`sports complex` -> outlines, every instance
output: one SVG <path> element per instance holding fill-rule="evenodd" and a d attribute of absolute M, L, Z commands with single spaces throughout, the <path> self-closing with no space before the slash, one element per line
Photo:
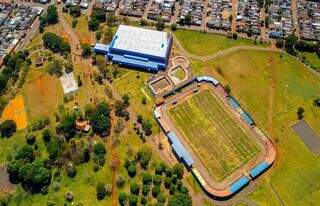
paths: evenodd
<path fill-rule="evenodd" d="M 206 193 L 216 199 L 226 199 L 230 198 L 265 172 L 274 162 L 276 153 L 272 141 L 256 126 L 254 121 L 235 98 L 227 94 L 223 86 L 215 78 L 204 76 L 189 79 L 173 89 L 162 94 L 161 97 L 162 101 L 154 107 L 154 115 L 166 135 L 175 155 L 195 177 Z"/>

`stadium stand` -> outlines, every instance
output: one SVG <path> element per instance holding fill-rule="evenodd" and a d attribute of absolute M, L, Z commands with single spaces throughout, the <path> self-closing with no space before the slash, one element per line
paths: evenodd
<path fill-rule="evenodd" d="M 246 176 L 242 176 L 242 177 L 229 186 L 229 188 L 231 192 L 231 193 L 235 193 L 239 191 L 241 189 L 248 184 L 249 184 L 249 180 L 250 181 L 248 177 Z"/>
<path fill-rule="evenodd" d="M 191 168 L 194 163 L 194 161 L 190 154 L 189 153 L 185 148 L 182 143 L 181 143 L 179 139 L 174 132 L 171 131 L 167 133 L 167 137 L 168 137 L 172 145 L 172 148 L 173 150 L 180 159 L 190 168 Z"/>
<path fill-rule="evenodd" d="M 255 178 L 262 174 L 265 170 L 269 168 L 270 164 L 265 161 L 262 161 L 262 162 L 258 164 L 258 165 L 251 169 L 249 173 L 252 178 Z"/>

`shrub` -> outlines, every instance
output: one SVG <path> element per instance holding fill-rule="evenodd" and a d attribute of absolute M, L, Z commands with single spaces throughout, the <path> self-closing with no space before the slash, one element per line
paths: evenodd
<path fill-rule="evenodd" d="M 144 185 L 150 184 L 152 181 L 152 175 L 148 173 L 143 173 L 142 180 Z"/>
<path fill-rule="evenodd" d="M 131 164 L 128 168 L 128 174 L 131 178 L 135 177 L 136 173 L 136 166 L 133 164 Z"/>
<path fill-rule="evenodd" d="M 98 200 L 101 200 L 105 198 L 106 194 L 105 185 L 102 183 L 98 183 L 96 187 L 97 197 Z"/>
<path fill-rule="evenodd" d="M 118 188 L 122 188 L 124 186 L 125 182 L 124 178 L 122 176 L 118 176 L 116 182 L 116 184 Z"/>
<path fill-rule="evenodd" d="M 130 190 L 131 194 L 138 195 L 139 195 L 140 187 L 140 185 L 136 183 L 132 183 L 130 187 Z"/>
<path fill-rule="evenodd" d="M 157 197 L 160 192 L 160 187 L 156 185 L 152 188 L 152 195 L 153 197 Z"/>
<path fill-rule="evenodd" d="M 5 120 L 4 122 L 0 124 L 0 131 L 1 137 L 6 137 L 6 138 L 10 137 L 16 132 L 17 128 L 16 123 L 12 120 Z"/>
<path fill-rule="evenodd" d="M 143 185 L 142 189 L 142 193 L 145 197 L 146 196 L 149 194 L 150 190 L 150 189 L 149 185 Z"/>
<path fill-rule="evenodd" d="M 75 164 L 68 164 L 66 168 L 67 176 L 71 178 L 75 177 L 76 173 L 76 169 L 74 165 Z"/>
<path fill-rule="evenodd" d="M 118 199 L 121 206 L 122 206 L 126 205 L 128 197 L 126 193 L 124 192 L 120 192 L 119 197 Z"/>
<path fill-rule="evenodd" d="M 30 145 L 33 145 L 34 144 L 36 140 L 36 136 L 32 134 L 27 134 L 26 137 L 26 143 Z"/>

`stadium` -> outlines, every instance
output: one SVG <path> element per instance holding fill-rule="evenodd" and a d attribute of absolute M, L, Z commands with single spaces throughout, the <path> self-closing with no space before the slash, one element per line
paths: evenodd
<path fill-rule="evenodd" d="M 153 30 L 134 27 L 122 25 L 120 25 L 111 42 L 110 45 L 108 45 L 97 43 L 94 48 L 95 53 L 105 55 L 107 59 L 117 64 L 127 67 L 129 67 L 151 72 L 157 72 L 166 68 L 168 61 L 172 44 L 172 37 L 167 33 Z"/>
<path fill-rule="evenodd" d="M 175 155 L 195 177 L 205 192 L 214 198 L 219 199 L 227 199 L 236 194 L 265 172 L 273 164 L 276 154 L 272 141 L 257 127 L 254 121 L 235 98 L 229 95 L 221 84 L 215 78 L 204 76 L 190 79 L 179 86 L 161 95 L 163 100 L 154 107 L 154 115 L 157 121 L 165 133 Z"/>

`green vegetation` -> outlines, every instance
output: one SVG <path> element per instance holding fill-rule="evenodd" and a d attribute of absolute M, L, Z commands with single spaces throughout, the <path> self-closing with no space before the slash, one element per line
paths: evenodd
<path fill-rule="evenodd" d="M 59 18 L 57 8 L 55 5 L 50 5 L 49 7 L 48 5 L 47 13 L 46 13 L 40 17 L 40 22 L 39 29 L 41 33 L 43 32 L 45 27 L 49 25 L 55 24 L 59 22 Z"/>
<path fill-rule="evenodd" d="M 54 33 L 50 32 L 46 32 L 42 37 L 44 46 L 48 49 L 52 50 L 54 52 L 59 52 L 63 54 L 67 54 L 70 53 L 70 47 L 69 43 L 65 42 L 63 38 L 59 36 Z"/>
<path fill-rule="evenodd" d="M 200 33 L 199 31 L 195 31 L 180 29 L 179 29 L 173 33 L 175 35 L 182 45 L 189 53 L 199 55 L 209 55 L 232 47 L 244 45 L 255 45 L 254 41 L 252 40 L 243 39 L 239 38 L 237 40 L 231 39 L 223 35 L 208 33 Z M 259 44 L 261 43 L 257 43 L 257 45 L 265 46 L 266 44 L 265 43 Z"/>
<path fill-rule="evenodd" d="M 16 132 L 17 128 L 16 123 L 12 120 L 6 120 L 0 124 L 0 134 L 1 138 L 5 138 L 4 137 L 8 138 L 10 137 Z"/>
<path fill-rule="evenodd" d="M 296 114 L 298 107 L 303 107 L 305 111 L 304 118 L 316 132 L 320 133 L 320 126 L 318 122 L 320 115 L 319 109 L 313 105 L 313 100 L 320 94 L 320 79 L 307 69 L 304 65 L 288 55 L 278 53 L 250 51 L 241 51 L 201 64 L 197 63 L 197 73 L 200 74 L 212 75 L 224 83 L 228 83 L 232 89 L 232 93 L 239 99 L 241 96 L 241 104 L 251 113 L 257 124 L 261 128 L 270 136 L 272 137 L 276 145 L 278 153 L 278 160 L 276 165 L 272 167 L 269 175 L 264 178 L 268 179 L 283 202 L 289 205 L 310 205 L 319 202 L 319 194 L 318 189 L 320 185 L 319 177 L 320 173 L 320 167 L 319 158 L 311 153 L 290 127 L 298 119 Z M 262 182 L 259 197 L 269 197 L 271 192 L 268 182 Z M 267 199 L 253 198 L 259 203 Z M 292 159 L 292 151 L 298 154 Z M 219 66 L 222 72 L 216 72 Z"/>
<path fill-rule="evenodd" d="M 318 72 L 320 72 L 320 59 L 316 53 L 308 52 L 301 52 L 301 55 L 302 61 L 305 61 L 305 63 L 310 65 L 310 67 L 314 69 Z"/>
<path fill-rule="evenodd" d="M 90 21 L 88 22 L 88 26 L 90 31 L 95 31 L 99 29 L 100 23 L 106 22 L 106 11 L 103 9 L 95 9 L 97 10 L 93 10 L 93 12 L 92 12 Z"/>
<path fill-rule="evenodd" d="M 175 77 L 181 81 L 186 77 L 186 72 L 180 67 L 176 67 L 178 68 L 173 69 L 170 74 L 170 75 Z"/>
<path fill-rule="evenodd" d="M 169 114 L 176 124 L 186 137 L 191 144 L 195 151 L 206 166 L 214 178 L 218 181 L 220 181 L 229 175 L 257 154 L 261 149 L 258 145 L 240 125 L 239 127 L 240 122 L 232 117 L 230 111 L 223 105 L 219 101 L 212 91 L 208 89 L 201 91 L 177 106 L 169 110 Z"/>

